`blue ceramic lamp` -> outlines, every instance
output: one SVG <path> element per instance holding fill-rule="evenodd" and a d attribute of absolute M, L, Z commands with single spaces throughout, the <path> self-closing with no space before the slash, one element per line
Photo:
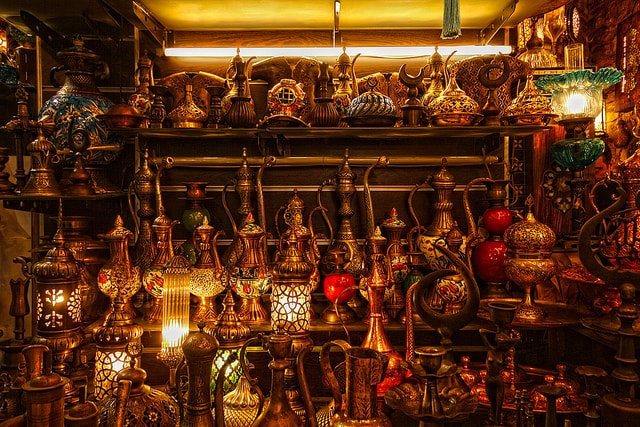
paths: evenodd
<path fill-rule="evenodd" d="M 537 80 L 535 84 L 540 90 L 551 93 L 551 103 L 557 116 L 558 123 L 565 127 L 566 133 L 565 139 L 558 141 L 551 145 L 551 156 L 556 163 L 572 172 L 573 176 L 571 180 L 573 204 L 572 217 L 573 227 L 576 232 L 584 221 L 585 212 L 581 202 L 586 182 L 584 178 L 584 168 L 594 163 L 605 150 L 605 142 L 599 138 L 592 138 L 587 136 L 587 128 L 602 111 L 603 90 L 621 81 L 623 73 L 615 68 L 606 67 L 594 72 L 590 70 L 582 69 L 569 71 L 559 75 L 544 76 Z"/>

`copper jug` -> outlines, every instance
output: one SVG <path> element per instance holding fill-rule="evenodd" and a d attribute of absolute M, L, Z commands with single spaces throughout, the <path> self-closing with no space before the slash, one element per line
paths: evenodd
<path fill-rule="evenodd" d="M 52 353 L 47 347 L 43 348 L 38 346 L 38 350 L 32 354 L 28 350 L 28 346 L 23 353 L 27 360 L 27 364 L 33 366 L 36 360 L 31 360 L 32 356 L 37 360 L 41 361 L 42 365 L 37 367 L 36 371 L 40 371 L 21 387 L 25 393 L 26 411 L 26 426 L 39 426 L 64 427 L 64 406 L 65 388 L 70 380 L 52 372 Z"/>
<path fill-rule="evenodd" d="M 334 401 L 336 411 L 330 421 L 329 426 L 337 427 L 357 426 L 361 427 L 370 426 L 378 426 L 391 427 L 391 420 L 383 413 L 378 413 L 377 406 L 377 386 L 383 379 L 390 358 L 375 350 L 358 347 L 352 347 L 344 340 L 334 340 L 324 344 L 320 353 L 320 361 L 325 380 L 330 386 Z M 330 363 L 330 354 L 329 350 L 332 345 L 338 346 L 345 352 L 346 386 L 346 396 L 343 397 L 333 368 Z"/>
<path fill-rule="evenodd" d="M 290 335 L 282 332 L 277 332 L 267 336 L 261 334 L 246 341 L 241 350 L 239 359 L 245 376 L 260 397 L 260 413 L 250 427 L 299 427 L 305 424 L 299 415 L 294 412 L 288 401 L 285 388 L 285 370 L 291 366 L 290 356 L 292 352 L 293 341 Z M 257 341 L 261 342 L 263 347 L 267 349 L 272 358 L 269 367 L 272 371 L 271 390 L 268 404 L 263 408 L 265 400 L 262 391 L 256 385 L 258 381 L 250 376 L 246 357 L 248 346 Z M 302 348 L 297 358 L 298 376 L 307 419 L 306 425 L 313 427 L 318 426 L 314 408 L 304 370 L 303 359 L 309 351 L 311 346 Z"/>

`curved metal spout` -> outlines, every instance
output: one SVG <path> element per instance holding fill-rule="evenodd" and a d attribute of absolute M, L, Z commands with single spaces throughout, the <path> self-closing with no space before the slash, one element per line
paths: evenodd
<path fill-rule="evenodd" d="M 371 172 L 376 166 L 385 167 L 389 165 L 389 160 L 387 156 L 383 155 L 378 158 L 376 162 L 369 166 L 366 170 L 363 178 L 366 202 L 367 210 L 367 232 L 368 236 L 373 236 L 375 231 L 375 221 L 372 201 L 370 189 L 369 184 L 369 177 Z"/>
<path fill-rule="evenodd" d="M 162 201 L 160 181 L 161 176 L 163 169 L 168 169 L 172 167 L 174 162 L 172 157 L 163 157 L 160 165 L 156 165 L 157 171 L 155 179 L 156 201 L 159 213 L 164 207 Z"/>
<path fill-rule="evenodd" d="M 438 270 L 425 276 L 417 283 L 413 300 L 416 311 L 423 320 L 439 332 L 443 339 L 442 345 L 446 348 L 450 349 L 450 340 L 453 333 L 466 325 L 474 319 L 478 311 L 480 303 L 480 292 L 474 277 L 471 272 L 463 261 L 448 249 L 439 245 L 434 245 L 433 247 L 447 256 L 458 271 L 449 269 Z M 434 311 L 428 304 L 424 297 L 430 288 L 439 278 L 457 274 L 461 274 L 467 287 L 468 297 L 462 309 L 458 313 L 452 314 L 444 314 Z"/>

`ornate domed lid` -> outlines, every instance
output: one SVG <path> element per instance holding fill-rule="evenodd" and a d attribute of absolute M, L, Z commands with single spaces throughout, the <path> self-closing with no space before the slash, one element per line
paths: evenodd
<path fill-rule="evenodd" d="M 525 87 L 512 102 L 505 109 L 502 113 L 502 117 L 538 114 L 544 114 L 553 115 L 553 110 L 550 99 L 542 95 L 534 83 L 532 75 L 528 75 L 527 82 Z"/>
<path fill-rule="evenodd" d="M 438 188 L 449 187 L 455 187 L 455 178 L 451 172 L 447 168 L 447 159 L 443 156 L 441 163 L 441 169 L 436 173 L 431 176 L 428 181 L 430 186 L 437 190 Z"/>
<path fill-rule="evenodd" d="M 48 152 L 52 154 L 56 152 L 56 148 L 54 144 L 45 136 L 43 128 L 39 126 L 38 133 L 36 139 L 29 143 L 26 147 L 27 153 L 37 153 L 39 152 L 46 153 Z"/>
<path fill-rule="evenodd" d="M 131 237 L 135 237 L 131 231 L 124 227 L 124 222 L 121 216 L 118 214 L 114 222 L 114 227 L 103 237 L 109 240 L 120 240 Z"/>
<path fill-rule="evenodd" d="M 32 271 L 36 278 L 42 280 L 51 280 L 64 279 L 65 281 L 78 280 L 82 270 L 81 265 L 74 257 L 72 251 L 65 246 L 65 240 L 63 231 L 61 227 L 61 219 L 58 220 L 59 225 L 57 230 L 52 239 L 53 244 L 53 248 L 48 251 L 44 259 L 33 264 Z"/>
<path fill-rule="evenodd" d="M 402 228 L 406 227 L 406 223 L 398 217 L 397 209 L 394 206 L 389 213 L 389 216 L 385 219 L 381 225 L 384 229 Z"/>
<path fill-rule="evenodd" d="M 245 221 L 242 227 L 239 231 L 239 233 L 250 234 L 258 234 L 264 232 L 262 228 L 257 224 L 256 225 L 255 220 L 253 214 L 249 212 L 246 217 Z"/>
<path fill-rule="evenodd" d="M 431 101 L 429 105 L 430 113 L 433 117 L 441 114 L 458 113 L 465 113 L 480 114 L 480 107 L 478 103 L 470 97 L 458 86 L 455 74 L 452 73 L 449 77 L 449 80 L 446 88 L 439 96 Z"/>
<path fill-rule="evenodd" d="M 159 211 L 160 211 L 160 215 L 154 219 L 153 223 L 152 224 L 152 228 L 156 229 L 157 228 L 172 228 L 176 223 L 176 221 L 172 221 L 165 213 L 165 209 L 164 206 L 160 206 Z"/>
<path fill-rule="evenodd" d="M 370 89 L 366 92 L 352 100 L 346 111 L 346 120 L 350 126 L 393 126 L 397 119 L 397 110 L 395 104 L 391 98 L 375 90 L 378 82 L 375 78 L 368 78 L 367 83 Z"/>
<path fill-rule="evenodd" d="M 185 339 L 182 345 L 184 355 L 187 360 L 201 358 L 209 359 L 209 357 L 212 361 L 219 346 L 216 337 L 203 331 L 204 323 L 198 324 L 199 331 L 190 333 Z"/>
<path fill-rule="evenodd" d="M 303 281 L 308 280 L 314 270 L 314 266 L 308 262 L 298 248 L 296 232 L 290 232 L 287 241 L 288 245 L 286 250 L 284 251 L 280 260 L 274 267 L 272 272 L 274 281 Z"/>
<path fill-rule="evenodd" d="M 216 321 L 214 327 L 205 329 L 206 332 L 211 334 L 219 341 L 219 348 L 240 348 L 248 338 L 251 332 L 249 327 L 239 319 L 234 308 L 235 302 L 231 290 L 229 288 L 222 303 L 224 309 Z"/>
<path fill-rule="evenodd" d="M 550 251 L 556 240 L 556 236 L 553 230 L 546 225 L 536 220 L 531 210 L 533 203 L 533 198 L 530 194 L 525 201 L 528 211 L 525 219 L 508 227 L 504 233 L 503 238 L 509 250 L 513 251 L 537 253 Z"/>
<path fill-rule="evenodd" d="M 350 56 L 346 53 L 346 47 L 343 47 L 343 51 L 338 58 L 338 62 L 337 60 L 338 65 L 346 66 L 350 66 L 351 64 L 351 60 Z"/>
<path fill-rule="evenodd" d="M 135 323 L 129 314 L 123 308 L 123 301 L 117 297 L 113 303 L 114 308 L 106 320 L 104 325 L 97 328 L 94 332 L 94 340 L 96 345 L 105 347 L 110 346 L 121 346 L 129 342 L 139 340 L 144 331 L 143 327 Z"/>
<path fill-rule="evenodd" d="M 144 369 L 136 367 L 136 359 L 142 355 L 142 345 L 131 341 L 126 347 L 126 351 L 130 358 L 131 363 L 130 367 L 123 369 L 117 376 L 118 381 L 125 379 L 132 381 L 130 396 L 138 395 L 146 392 L 151 388 L 145 384 L 147 374 Z"/>
<path fill-rule="evenodd" d="M 56 55 L 67 67 L 69 64 L 80 65 L 84 62 L 80 58 L 94 60 L 100 57 L 97 54 L 84 46 L 84 41 L 80 35 L 77 35 L 73 40 L 73 46 L 56 53 Z M 67 69 L 71 71 L 77 71 L 76 67 Z"/>

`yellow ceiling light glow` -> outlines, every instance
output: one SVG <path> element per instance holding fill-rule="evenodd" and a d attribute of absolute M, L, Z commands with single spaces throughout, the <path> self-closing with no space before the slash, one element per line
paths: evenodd
<path fill-rule="evenodd" d="M 241 53 L 245 56 L 267 57 L 278 56 L 338 57 L 342 52 L 342 48 L 338 47 L 276 47 L 266 48 L 242 48 Z M 347 54 L 352 55 L 359 53 L 366 57 L 411 57 L 432 55 L 435 51 L 435 46 L 382 46 L 372 47 L 347 47 Z M 507 54 L 511 53 L 513 47 L 506 45 L 468 45 L 464 46 L 438 46 L 438 52 L 445 57 L 455 51 L 455 56 L 465 56 Z M 191 48 L 185 47 L 164 48 L 164 55 L 174 57 L 232 57 L 236 55 L 238 48 L 215 48 L 195 47 Z"/>

